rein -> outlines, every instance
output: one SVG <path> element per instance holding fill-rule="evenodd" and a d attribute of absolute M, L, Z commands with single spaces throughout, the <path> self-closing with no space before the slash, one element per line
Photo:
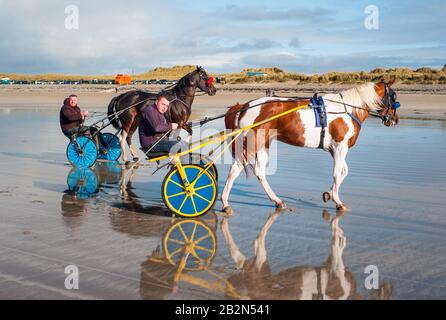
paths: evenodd
<path fill-rule="evenodd" d="M 346 106 L 350 106 L 350 107 L 359 109 L 363 110 L 368 111 L 370 115 L 376 117 L 381 118 L 381 116 L 375 111 L 373 111 L 368 108 L 366 108 L 349 104 L 344 102 L 344 101 L 341 102 L 339 101 L 328 99 L 324 99 L 324 101 L 327 101 L 344 105 L 345 111 L 341 112 L 328 112 L 326 113 L 333 114 L 342 114 L 349 113 L 346 108 Z M 341 95 L 340 93 L 342 99 L 343 101 L 342 93 Z"/>
<path fill-rule="evenodd" d="M 227 112 L 213 117 L 205 117 L 205 118 L 198 121 L 195 124 L 190 122 L 190 126 L 193 127 L 200 126 L 200 127 L 209 122 L 223 118 L 227 115 L 231 114 L 235 114 L 243 112 L 255 107 L 266 104 L 271 103 L 280 102 L 284 102 L 281 100 L 269 100 L 271 101 L 266 101 L 262 103 L 255 104 L 251 106 L 246 107 L 236 111 Z M 288 101 L 292 101 L 292 102 L 304 99 L 305 100 L 307 99 L 305 98 L 295 98 L 295 100 L 291 99 Z"/>

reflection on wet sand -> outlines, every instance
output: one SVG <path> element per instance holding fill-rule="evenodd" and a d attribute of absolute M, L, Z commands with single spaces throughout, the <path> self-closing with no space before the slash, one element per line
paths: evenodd
<path fill-rule="evenodd" d="M 61 211 L 64 223 L 69 229 L 71 237 L 77 238 L 79 235 L 81 223 L 87 218 L 88 212 L 88 199 L 95 196 L 99 190 L 98 178 L 95 172 L 89 168 L 78 169 L 72 168 L 69 172 L 67 178 L 67 184 L 68 188 L 64 191 L 61 201 Z"/>
<path fill-rule="evenodd" d="M 171 298 L 180 291 L 180 283 L 184 283 L 214 292 L 227 295 L 233 298 L 242 298 L 216 269 L 212 264 L 217 251 L 217 238 L 215 234 L 217 226 L 217 218 L 214 212 L 210 212 L 204 217 L 193 219 L 177 219 L 172 221 L 172 225 L 164 234 L 161 245 L 156 248 L 141 265 L 141 271 L 140 294 L 143 299 L 162 299 Z M 206 277 L 196 271 L 206 272 Z"/>
<path fill-rule="evenodd" d="M 117 208 L 132 212 L 138 213 L 142 213 L 161 216 L 170 216 L 171 214 L 167 209 L 160 205 L 149 205 L 144 202 L 134 191 L 133 182 L 136 177 L 137 173 L 139 169 L 139 166 L 131 166 L 130 168 L 126 167 L 124 168 L 120 178 L 119 184 L 121 199 L 121 201 L 112 205 Z"/>
<path fill-rule="evenodd" d="M 343 262 L 343 252 L 346 246 L 347 239 L 340 225 L 340 221 L 345 214 L 339 212 L 332 218 L 330 214 L 324 210 L 322 215 L 331 225 L 332 236 L 330 246 L 330 254 L 325 263 L 320 266 L 295 266 L 273 274 L 269 265 L 265 243 L 266 236 L 270 228 L 283 212 L 279 211 L 272 213 L 262 227 L 253 244 L 254 258 L 249 260 L 239 249 L 229 229 L 229 217 L 224 217 L 222 221 L 222 231 L 231 256 L 239 271 L 228 278 L 228 282 L 240 292 L 244 292 L 250 299 L 325 300 L 356 299 L 366 299 L 357 290 L 357 283 L 352 273 L 348 271 Z M 368 298 L 389 299 L 391 294 L 391 286 L 387 283 L 384 284 Z"/>
<path fill-rule="evenodd" d="M 183 292 L 184 288 L 195 287 L 201 292 L 209 291 L 219 296 L 231 299 L 290 299 L 294 300 L 309 299 L 335 300 L 340 299 L 387 299 L 391 297 L 393 287 L 388 283 L 381 284 L 378 290 L 373 290 L 366 296 L 359 293 L 357 280 L 344 264 L 343 253 L 347 244 L 347 238 L 340 224 L 344 214 L 339 212 L 334 216 L 324 210 L 321 217 L 330 224 L 331 230 L 330 253 L 325 262 L 318 266 L 296 265 L 274 273 L 269 265 L 266 238 L 271 226 L 285 213 L 276 210 L 266 219 L 253 243 L 253 257 L 249 258 L 241 251 L 234 236 L 230 230 L 231 216 L 226 215 L 221 218 L 221 231 L 230 256 L 235 265 L 235 271 L 213 262 L 217 252 L 217 237 L 218 217 L 213 211 L 200 218 L 194 219 L 176 219 L 161 205 L 148 204 L 136 194 L 133 183 L 139 167 L 123 168 L 115 164 L 105 163 L 96 165 L 93 169 L 70 170 L 67 179 L 68 188 L 62 196 L 61 207 L 65 223 L 69 228 L 72 236 L 78 237 L 81 224 L 87 219 L 91 200 L 107 193 L 107 189 L 116 189 L 110 217 L 110 222 L 113 230 L 135 237 L 143 237 L 160 239 L 145 261 L 141 262 L 140 296 L 145 299 L 164 299 L 173 298 Z"/>
<path fill-rule="evenodd" d="M 90 205 L 90 199 L 95 198 L 100 192 L 106 192 L 105 190 L 113 185 L 116 185 L 120 183 L 123 171 L 120 165 L 116 163 L 104 162 L 99 162 L 92 168 L 71 168 L 67 176 L 67 188 L 63 193 L 61 201 L 61 212 L 64 219 L 64 223 L 69 229 L 72 236 L 77 236 L 82 222 L 88 218 L 88 213 Z"/>
<path fill-rule="evenodd" d="M 162 242 L 141 265 L 140 295 L 145 299 L 163 299 L 174 298 L 186 285 L 213 292 L 230 299 L 250 299 L 254 300 L 271 299 L 304 300 L 378 299 L 390 299 L 393 290 L 389 283 L 382 283 L 378 290 L 371 290 L 367 297 L 357 291 L 357 282 L 352 273 L 344 266 L 343 253 L 346 246 L 347 239 L 340 225 L 343 214 L 338 213 L 333 217 L 325 210 L 322 217 L 331 224 L 330 254 L 325 262 L 319 266 L 305 266 L 299 265 L 285 269 L 273 274 L 268 262 L 265 240 L 269 230 L 283 212 L 273 212 L 261 228 L 253 244 L 254 257 L 250 260 L 241 252 L 229 229 L 230 216 L 224 216 L 221 222 L 221 228 L 230 256 L 238 269 L 228 275 L 227 270 L 213 263 L 217 248 L 216 225 L 210 226 L 209 221 L 194 219 L 172 220 L 172 224 L 162 237 Z"/>

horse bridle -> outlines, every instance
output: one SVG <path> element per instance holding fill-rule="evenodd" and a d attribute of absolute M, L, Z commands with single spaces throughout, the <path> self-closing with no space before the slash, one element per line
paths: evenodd
<path fill-rule="evenodd" d="M 203 92 L 200 94 L 196 94 L 194 95 L 195 97 L 204 95 L 209 94 L 209 90 L 214 81 L 214 77 L 210 76 L 212 77 L 207 77 L 206 82 L 206 86 L 208 90 L 208 93 L 197 86 Z M 187 94 L 181 95 L 177 95 L 176 93 L 174 99 L 169 101 L 170 103 L 178 100 L 179 101 L 184 105 L 187 107 L 190 107 L 180 98 L 179 97 L 184 96 L 188 96 Z M 199 75 L 202 80 L 204 77 L 203 73 L 200 70 Z"/>
<path fill-rule="evenodd" d="M 209 94 L 209 90 L 214 81 L 214 77 L 210 76 L 212 77 L 207 77 L 206 81 L 206 85 L 208 90 L 208 93 L 200 88 L 200 90 L 202 90 L 202 94 L 198 95 L 199 94 L 194 94 L 194 96 L 200 96 L 204 95 Z M 178 101 L 188 108 L 191 106 L 189 106 L 179 97 L 183 96 L 187 97 L 188 96 L 187 94 L 179 95 L 175 93 L 174 95 L 174 99 L 170 100 L 169 99 L 169 103 L 173 103 L 172 102 Z M 199 73 L 200 79 L 203 79 L 204 76 L 202 72 L 200 70 Z"/>
<path fill-rule="evenodd" d="M 382 102 L 385 112 L 383 113 L 373 111 L 368 108 L 358 106 L 349 104 L 344 102 L 342 94 L 341 95 L 342 102 L 334 100 L 328 99 L 323 100 L 335 103 L 344 104 L 345 112 L 340 113 L 348 113 L 346 106 L 363 110 L 368 111 L 370 115 L 382 119 L 383 123 L 391 120 L 392 116 L 393 115 L 389 114 L 390 109 L 394 109 L 396 115 L 396 111 L 400 106 L 400 102 L 396 101 L 397 95 L 386 83 L 385 86 L 385 93 Z M 341 112 L 327 112 L 332 113 L 338 114 Z"/>
<path fill-rule="evenodd" d="M 207 92 L 203 90 L 200 88 L 202 90 L 202 94 L 198 95 L 199 96 L 209 94 L 209 90 L 212 85 L 214 82 L 214 78 L 215 77 L 211 76 L 210 77 L 206 75 L 207 77 L 207 79 L 204 79 L 206 83 Z M 200 71 L 199 75 L 202 80 L 204 78 L 204 74 Z"/>
<path fill-rule="evenodd" d="M 396 110 L 400 107 L 400 103 L 395 99 L 397 99 L 397 95 L 395 91 L 390 88 L 386 83 L 385 86 L 385 94 L 383 98 L 384 105 L 385 111 L 382 115 L 381 113 L 380 116 L 383 122 L 387 122 L 390 121 L 393 115 L 388 113 L 392 108 L 394 111 L 394 115 L 396 115 Z"/>

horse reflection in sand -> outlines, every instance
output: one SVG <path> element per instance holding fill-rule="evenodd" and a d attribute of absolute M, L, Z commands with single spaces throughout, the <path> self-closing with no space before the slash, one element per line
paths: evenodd
<path fill-rule="evenodd" d="M 322 215 L 330 221 L 332 236 L 331 241 L 330 254 L 325 263 L 320 266 L 298 266 L 289 268 L 273 275 L 268 262 L 265 240 L 267 234 L 272 225 L 282 213 L 278 211 L 271 214 L 261 229 L 253 244 L 254 257 L 251 261 L 240 251 L 229 230 L 229 218 L 224 216 L 221 228 L 231 256 L 240 272 L 227 280 L 236 290 L 252 299 L 272 299 L 307 300 L 316 299 L 331 300 L 354 299 L 362 299 L 366 298 L 357 291 L 357 285 L 353 274 L 346 270 L 343 259 L 343 252 L 346 246 L 346 237 L 339 223 L 344 213 L 339 212 L 332 219 L 326 210 Z M 391 293 L 391 288 L 389 284 L 383 284 L 367 298 L 389 299 Z"/>

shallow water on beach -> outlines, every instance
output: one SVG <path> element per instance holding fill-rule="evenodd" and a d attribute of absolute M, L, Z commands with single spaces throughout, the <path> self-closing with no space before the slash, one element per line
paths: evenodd
<path fill-rule="evenodd" d="M 65 154 L 67 139 L 60 133 L 57 110 L 0 109 L 0 299 L 49 299 L 53 298 L 86 299 L 341 299 L 446 299 L 446 171 L 443 163 L 446 158 L 446 121 L 400 119 L 398 127 L 388 128 L 375 119 L 367 119 L 356 145 L 348 154 L 349 175 L 341 186 L 341 198 L 351 210 L 344 214 L 337 213 L 332 202 L 324 203 L 321 196 L 331 185 L 331 158 L 327 152 L 292 147 L 278 143 L 277 173 L 267 177 L 275 193 L 285 201 L 292 211 L 276 212 L 253 174 L 247 180 L 244 173 L 236 180 L 230 199 L 235 214 L 226 218 L 220 211 L 221 203 L 217 202 L 214 211 L 199 219 L 173 219 L 164 207 L 160 190 L 165 168 L 152 175 L 154 168 L 145 165 L 131 171 L 122 166 L 101 162 L 83 173 L 92 184 L 80 189 L 70 185 L 78 173 L 67 162 Z M 65 269 L 68 265 L 76 265 L 80 273 L 78 290 L 65 290 Z M 229 167 L 218 164 L 220 192 L 223 187 Z M 184 237 L 193 238 L 197 242 L 194 251 L 185 244 Z M 378 289 L 370 288 L 369 270 L 378 276 L 373 283 Z M 216 110 L 202 110 L 193 117 L 216 114 Z M 220 120 L 216 125 L 220 130 L 224 124 Z M 135 134 L 134 143 L 140 145 Z"/>

